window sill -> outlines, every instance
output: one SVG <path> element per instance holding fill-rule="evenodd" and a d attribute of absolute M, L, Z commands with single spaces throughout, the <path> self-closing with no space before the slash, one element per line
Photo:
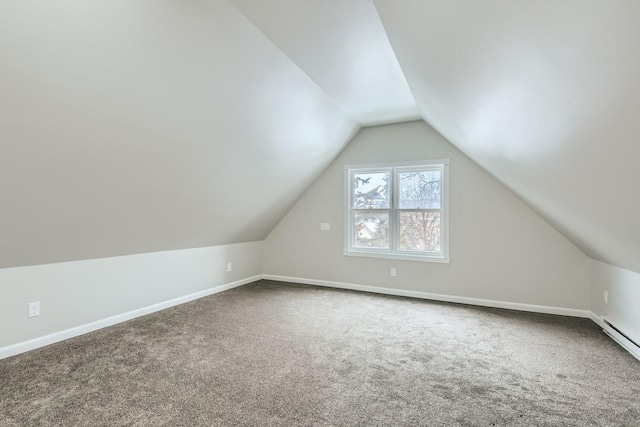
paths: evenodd
<path fill-rule="evenodd" d="M 348 256 L 363 257 L 376 258 L 411 261 L 428 262 L 450 264 L 450 257 L 423 256 L 419 255 L 399 254 L 385 253 L 372 252 L 354 251 L 344 251 L 343 255 Z"/>

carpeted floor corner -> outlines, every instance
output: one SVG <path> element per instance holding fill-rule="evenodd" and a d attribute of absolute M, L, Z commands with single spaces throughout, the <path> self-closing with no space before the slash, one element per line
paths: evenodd
<path fill-rule="evenodd" d="M 640 363 L 609 339 L 591 320 L 433 302 L 268 281 L 260 281 L 21 355 L 0 361 L 0 426 L 457 426 L 640 426 Z"/>

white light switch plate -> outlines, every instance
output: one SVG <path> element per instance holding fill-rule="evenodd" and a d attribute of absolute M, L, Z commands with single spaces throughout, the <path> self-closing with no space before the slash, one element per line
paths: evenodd
<path fill-rule="evenodd" d="M 329 231 L 331 227 L 330 228 L 330 223 L 321 223 L 320 226 L 320 230 L 325 231 Z"/>

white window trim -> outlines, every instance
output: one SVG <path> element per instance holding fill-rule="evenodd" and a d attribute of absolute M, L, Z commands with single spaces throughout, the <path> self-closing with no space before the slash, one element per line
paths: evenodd
<path fill-rule="evenodd" d="M 442 263 L 450 263 L 449 250 L 449 171 L 450 159 L 445 159 L 387 163 L 361 164 L 352 164 L 344 165 L 344 221 L 345 225 L 344 242 L 344 255 L 349 256 L 379 258 L 390 259 Z M 351 224 L 351 215 L 352 209 L 350 197 L 351 187 L 351 181 L 350 170 L 364 170 L 381 171 L 391 170 L 393 175 L 392 201 L 390 200 L 389 218 L 392 237 L 390 244 L 391 250 L 395 250 L 399 236 L 395 228 L 395 223 L 399 210 L 396 210 L 399 185 L 397 177 L 398 169 L 405 169 L 418 168 L 422 166 L 437 166 L 441 167 L 442 174 L 441 225 L 441 253 L 437 255 L 425 254 L 412 254 L 408 251 L 402 252 L 388 252 L 383 249 L 372 248 L 364 250 L 355 249 L 350 247 L 353 230 Z"/>

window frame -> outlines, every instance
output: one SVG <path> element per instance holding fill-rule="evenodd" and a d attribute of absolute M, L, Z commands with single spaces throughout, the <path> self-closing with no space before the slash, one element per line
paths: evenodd
<path fill-rule="evenodd" d="M 449 159 L 369 164 L 344 164 L 344 197 L 345 205 L 344 210 L 345 222 L 344 245 L 344 255 L 351 256 L 381 258 L 441 263 L 450 263 L 449 251 Z M 399 217 L 402 211 L 409 212 L 440 211 L 440 252 L 422 252 L 399 249 L 400 230 Z M 441 202 L 440 209 L 431 209 L 399 208 L 399 193 L 400 183 L 398 177 L 400 173 L 414 170 L 439 170 L 441 174 Z M 389 172 L 391 181 L 390 186 L 389 209 L 353 209 L 353 175 L 363 172 L 369 173 L 384 172 Z M 354 212 L 371 212 L 384 211 L 389 212 L 389 249 L 375 248 L 361 248 L 352 246 L 354 239 Z"/>

